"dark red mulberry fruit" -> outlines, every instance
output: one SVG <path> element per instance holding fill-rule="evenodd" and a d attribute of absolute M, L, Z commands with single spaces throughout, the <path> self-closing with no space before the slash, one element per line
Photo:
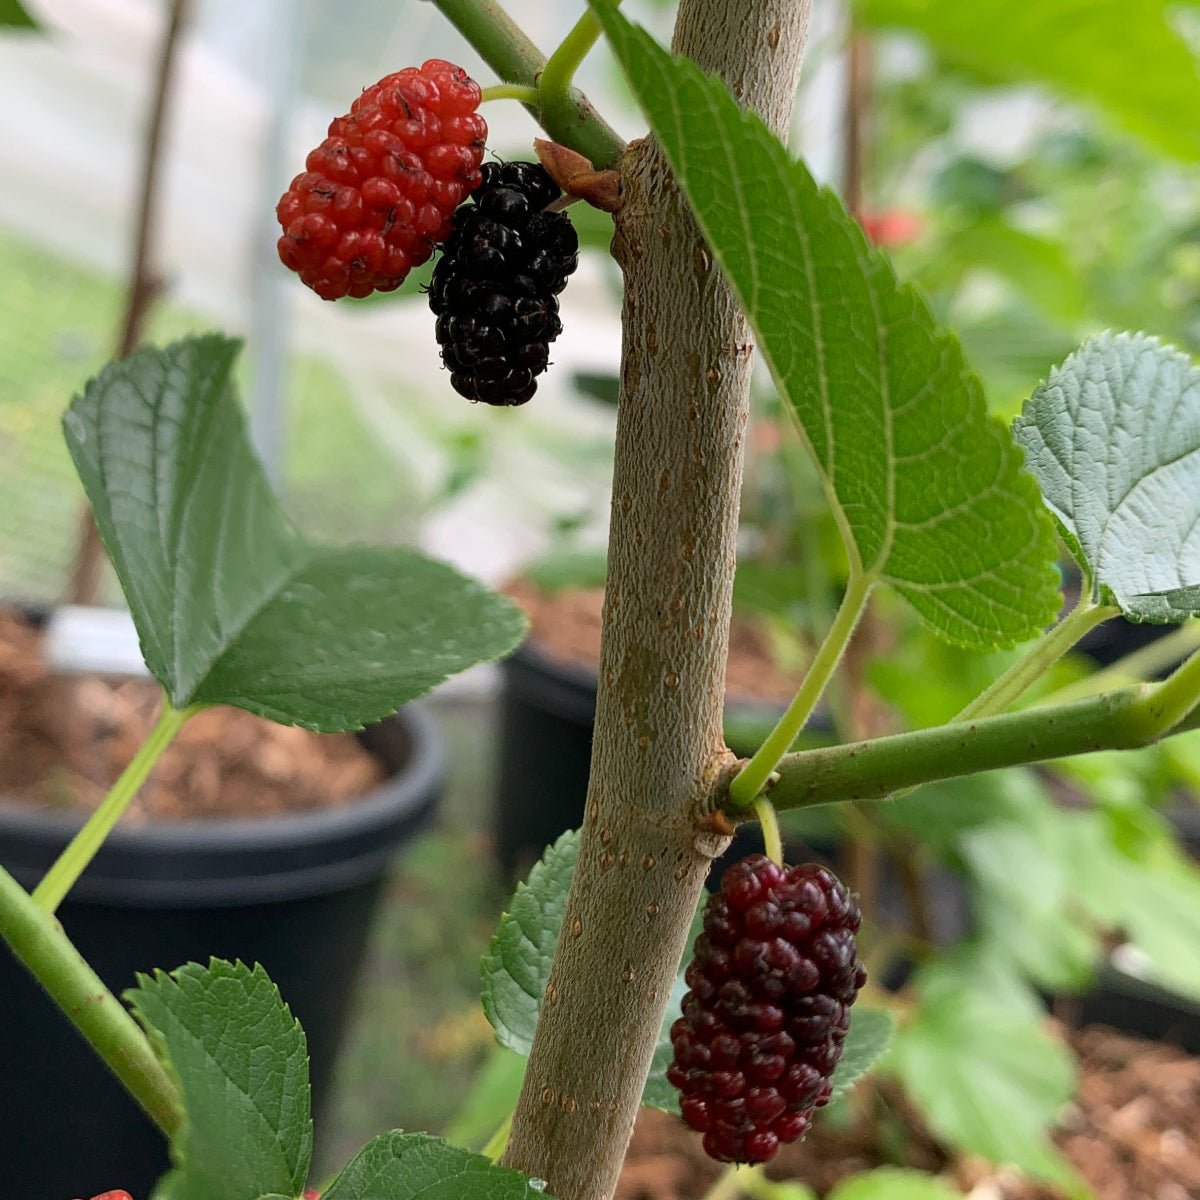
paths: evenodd
<path fill-rule="evenodd" d="M 796 1141 L 810 1129 L 813 1110 L 826 1104 L 849 1024 L 849 1010 L 867 976 L 857 957 L 855 937 L 862 915 L 844 887 L 829 870 L 813 864 L 784 868 L 757 854 L 742 860 L 725 872 L 720 891 L 711 896 L 685 977 L 691 990 L 682 999 L 683 1016 L 672 1025 L 673 1061 L 666 1076 L 681 1093 L 680 1109 L 688 1126 L 703 1134 L 706 1153 L 723 1162 L 759 1163 L 774 1157 L 780 1144 Z"/>
<path fill-rule="evenodd" d="M 570 220 L 561 213 L 544 211 L 560 192 L 546 171 L 538 163 L 485 163 L 482 182 L 472 201 L 454 214 L 453 231 L 433 272 L 428 303 L 437 318 L 436 335 L 454 389 L 468 399 L 509 407 L 526 403 L 536 391 L 536 379 L 549 365 L 549 344 L 561 333 L 557 298 L 577 264 L 578 239 Z"/>
<path fill-rule="evenodd" d="M 453 212 L 478 185 L 487 125 L 477 110 L 481 97 L 480 86 L 459 67 L 438 58 L 387 76 L 358 96 L 349 113 L 332 121 L 326 139 L 308 155 L 305 171 L 294 179 L 275 209 L 284 232 L 277 243 L 280 260 L 323 298 L 330 300 L 396 289 L 412 268 L 428 260 L 435 245 L 449 237 Z"/>

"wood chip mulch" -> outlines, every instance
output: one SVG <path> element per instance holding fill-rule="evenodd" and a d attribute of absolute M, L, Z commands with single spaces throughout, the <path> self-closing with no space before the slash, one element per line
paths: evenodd
<path fill-rule="evenodd" d="M 53 809 L 91 811 L 137 750 L 156 717 L 161 691 L 149 680 L 108 680 L 90 676 L 71 678 L 51 675 L 42 658 L 39 632 L 16 613 L 0 610 L 0 800 Z M 232 708 L 213 708 L 196 715 L 187 723 L 141 790 L 125 819 L 130 825 L 161 820 L 253 817 L 339 806 L 356 799 L 382 779 L 381 765 L 350 735 L 324 735 L 282 726 Z"/>
<path fill-rule="evenodd" d="M 1097 1200 L 1200 1200 L 1200 1059 L 1170 1046 L 1131 1037 L 1095 1025 L 1069 1035 L 1080 1060 L 1080 1082 L 1076 1101 L 1064 1114 L 1054 1141 L 1091 1187 Z M 823 1196 L 851 1174 L 885 1165 L 902 1165 L 936 1174 L 971 1200 L 1062 1200 L 1062 1193 L 976 1159 L 950 1157 L 891 1089 L 870 1082 L 855 1092 L 854 1118 L 841 1129 L 820 1120 L 804 1144 L 786 1148 L 768 1170 L 770 1177 L 803 1181 Z M 699 1200 L 722 1171 L 704 1155 L 698 1138 L 676 1118 L 645 1108 L 639 1118 L 615 1200 Z"/>
<path fill-rule="evenodd" d="M 529 614 L 533 641 L 554 657 L 595 670 L 599 657 L 603 589 L 570 587 L 548 593 L 523 580 L 513 580 L 503 590 Z M 763 628 L 735 612 L 730 634 L 730 647 L 726 684 L 727 694 L 746 700 L 785 703 L 794 693 L 804 672 L 786 670 L 780 666 Z"/>

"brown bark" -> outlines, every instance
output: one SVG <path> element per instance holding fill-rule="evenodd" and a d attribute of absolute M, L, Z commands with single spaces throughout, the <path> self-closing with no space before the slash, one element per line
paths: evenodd
<path fill-rule="evenodd" d="M 176 57 L 191 0 L 171 0 L 161 40 L 144 139 L 125 306 L 115 351 L 115 358 L 127 357 L 140 343 L 147 314 L 161 290 L 161 282 L 150 269 L 150 256 L 157 215 L 156 204 L 162 141 Z M 104 560 L 102 543 L 89 506 L 85 503 L 79 519 L 79 542 L 70 572 L 68 599 L 72 604 L 93 604 L 98 592 Z"/>
<path fill-rule="evenodd" d="M 607 589 L 590 789 L 578 863 L 505 1163 L 546 1180 L 557 1200 L 605 1200 L 613 1191 L 693 912 L 712 857 L 726 842 L 697 828 L 697 818 L 710 807 L 717 778 L 729 761 L 722 734 L 722 705 L 752 349 L 750 332 L 729 288 L 714 264 L 658 147 L 648 140 L 632 146 L 622 162 L 624 204 L 618 217 L 613 252 L 625 274 L 624 332 Z M 673 48 L 721 77 L 780 133 L 786 130 L 807 30 L 810 0 L 681 0 Z"/>

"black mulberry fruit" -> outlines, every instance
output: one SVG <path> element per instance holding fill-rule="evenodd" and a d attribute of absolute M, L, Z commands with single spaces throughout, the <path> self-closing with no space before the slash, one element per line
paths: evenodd
<path fill-rule="evenodd" d="M 454 215 L 453 229 L 435 269 L 429 291 L 430 307 L 437 317 L 436 336 L 454 389 L 467 399 L 511 407 L 527 402 L 537 390 L 536 378 L 549 364 L 549 344 L 561 331 L 557 298 L 577 264 L 578 240 L 570 220 L 563 214 L 544 211 L 560 192 L 544 168 L 531 162 L 485 163 L 482 184 Z"/>
<path fill-rule="evenodd" d="M 781 1144 L 798 1140 L 810 1128 L 813 1110 L 826 1104 L 849 1024 L 849 1010 L 867 976 L 858 960 L 855 938 L 862 916 L 842 883 L 826 868 L 811 864 L 786 868 L 756 854 L 726 870 L 720 891 L 711 896 L 685 977 L 690 989 L 670 1033 L 675 1056 L 666 1076 L 681 1093 L 681 1112 L 688 1126 L 702 1133 L 705 1151 L 719 1161 L 757 1163 L 772 1159 Z"/>

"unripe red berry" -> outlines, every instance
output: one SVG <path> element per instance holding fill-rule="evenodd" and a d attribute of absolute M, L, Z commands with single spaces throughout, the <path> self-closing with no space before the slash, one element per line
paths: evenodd
<path fill-rule="evenodd" d="M 722 1161 L 760 1163 L 772 1158 L 780 1145 L 800 1139 L 810 1127 L 813 1110 L 829 1102 L 831 1074 L 839 1061 L 849 1023 L 849 1010 L 866 978 L 856 956 L 855 935 L 862 918 L 843 885 L 825 868 L 809 865 L 783 869 L 759 854 L 740 861 L 725 873 L 720 891 L 710 898 L 685 978 L 691 990 L 683 997 L 682 1016 L 670 1028 L 674 1057 L 666 1076 L 682 1093 L 680 1107 L 686 1124 L 703 1134 L 706 1153 Z"/>
<path fill-rule="evenodd" d="M 326 139 L 306 157 L 306 170 L 295 177 L 275 209 L 283 231 L 277 245 L 281 261 L 325 300 L 398 288 L 411 268 L 429 259 L 435 245 L 449 237 L 453 212 L 478 185 L 487 125 L 477 111 L 481 89 L 459 66 L 433 58 L 418 68 L 409 66 L 369 87 L 353 102 L 349 113 L 331 121 Z"/>

